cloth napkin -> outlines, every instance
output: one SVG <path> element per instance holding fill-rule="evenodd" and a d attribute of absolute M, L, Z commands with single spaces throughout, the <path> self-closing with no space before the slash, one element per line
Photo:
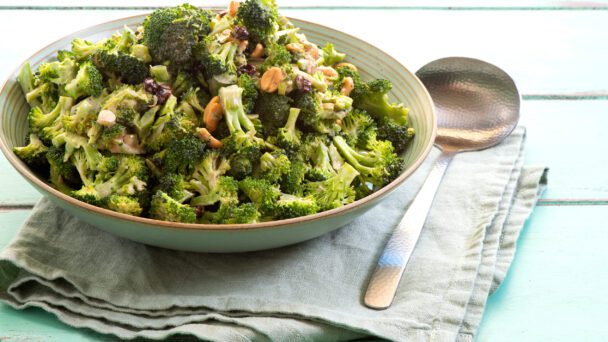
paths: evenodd
<path fill-rule="evenodd" d="M 65 323 L 128 339 L 139 337 L 158 339 L 178 334 L 186 334 L 213 341 L 329 341 L 376 338 L 398 341 L 470 341 L 474 338 L 488 296 L 503 280 L 515 252 L 517 238 L 546 181 L 545 168 L 522 166 L 525 129 L 520 127 L 502 144 L 484 151 L 463 153 L 455 157 L 449 168 L 391 307 L 383 311 L 368 309 L 362 303 L 363 294 L 380 252 L 424 179 L 438 151 L 434 151 L 423 166 L 388 198 L 368 213 L 341 229 L 308 242 L 273 250 L 236 254 L 209 254 L 174 251 L 140 244 L 117 237 L 85 224 L 43 199 L 38 203 L 12 243 L 0 255 L 0 299 L 17 309 L 35 306 L 52 313 Z"/>

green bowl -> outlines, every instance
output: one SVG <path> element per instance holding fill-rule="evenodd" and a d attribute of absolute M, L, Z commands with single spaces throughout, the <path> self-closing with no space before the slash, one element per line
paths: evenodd
<path fill-rule="evenodd" d="M 313 215 L 284 220 L 252 224 L 186 224 L 161 221 L 118 213 L 81 202 L 56 190 L 35 174 L 12 152 L 12 147 L 24 145 L 27 132 L 27 115 L 29 107 L 16 80 L 19 68 L 11 74 L 0 91 L 0 148 L 14 168 L 41 193 L 57 205 L 89 224 L 116 235 L 143 243 L 172 249 L 203 252 L 241 252 L 268 249 L 296 243 L 317 237 L 343 226 L 372 208 L 396 188 L 416 170 L 427 156 L 434 142 L 436 131 L 436 121 L 433 104 L 430 96 L 418 78 L 395 59 L 372 45 L 342 32 L 301 20 L 291 19 L 295 25 L 300 27 L 310 40 L 319 44 L 332 41 L 338 50 L 347 53 L 348 61 L 358 66 L 363 78 L 382 77 L 391 80 L 394 86 L 390 94 L 391 99 L 403 102 L 410 108 L 410 117 L 417 134 L 403 156 L 406 166 L 402 174 L 392 182 L 372 195 L 345 206 Z M 92 40 L 97 40 L 111 35 L 125 25 L 135 27 L 143 21 L 145 14 L 107 22 L 76 32 L 57 41 L 42 49 L 28 59 L 35 69 L 39 64 L 53 58 L 57 50 L 69 48 L 71 40 L 77 37 Z"/>

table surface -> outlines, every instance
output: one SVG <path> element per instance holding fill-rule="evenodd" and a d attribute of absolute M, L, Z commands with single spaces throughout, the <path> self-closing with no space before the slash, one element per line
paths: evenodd
<path fill-rule="evenodd" d="M 376 45 L 401 61 L 411 70 L 416 70 L 427 62 L 445 56 L 467 56 L 486 60 L 499 66 L 512 75 L 522 93 L 521 124 L 528 128 L 526 159 L 528 164 L 550 165 L 550 184 L 524 229 L 518 245 L 518 252 L 504 284 L 490 297 L 478 336 L 478 341 L 599 341 L 608 338 L 608 326 L 603 321 L 608 313 L 608 274 L 605 264 L 608 257 L 606 220 L 608 216 L 608 145 L 603 138 L 608 122 L 608 1 L 594 2 L 517 1 L 433 0 L 427 1 L 369 0 L 280 0 L 286 15 L 313 21 L 350 33 Z M 79 1 L 77 7 L 63 0 L 1 0 L 0 5 L 0 30 L 3 44 L 0 48 L 0 78 L 4 79 L 8 73 L 40 47 L 81 28 L 117 18 L 148 12 L 153 8 L 180 3 L 174 0 L 149 0 L 144 3 L 113 0 L 98 1 Z M 113 339 L 87 330 L 78 330 L 64 325 L 52 315 L 37 309 L 15 310 L 0 303 L 0 341 L 68 341 Z M 0 249 L 8 244 L 40 195 L 17 174 L 4 158 L 0 158 Z M 224 1 L 191 1 L 196 5 L 222 6 Z"/>

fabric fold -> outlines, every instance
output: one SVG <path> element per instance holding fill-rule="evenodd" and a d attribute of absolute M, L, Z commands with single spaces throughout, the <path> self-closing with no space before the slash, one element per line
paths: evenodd
<path fill-rule="evenodd" d="M 502 282 L 514 255 L 517 238 L 546 181 L 544 167 L 523 167 L 524 129 L 520 127 L 500 145 L 483 151 L 463 153 L 455 157 L 445 176 L 416 248 L 408 265 L 392 306 L 383 312 L 369 309 L 362 304 L 362 296 L 379 254 L 422 182 L 437 153 L 433 152 L 421 169 L 379 205 L 352 223 L 334 232 L 304 243 L 267 251 L 224 255 L 173 251 L 140 244 L 117 237 L 85 224 L 43 199 L 38 203 L 12 243 L 0 255 L 0 300 L 18 309 L 34 306 L 53 313 L 65 323 L 128 339 L 140 337 L 158 339 L 177 334 L 188 334 L 212 341 L 344 340 L 373 337 L 397 341 L 472 341 L 479 324 L 488 295 Z"/>

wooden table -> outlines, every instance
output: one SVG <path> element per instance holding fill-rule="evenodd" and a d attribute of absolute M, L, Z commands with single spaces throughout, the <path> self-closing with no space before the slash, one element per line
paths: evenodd
<path fill-rule="evenodd" d="M 605 264 L 608 259 L 608 144 L 605 139 L 608 129 L 608 2 L 588 2 L 512 1 L 507 5 L 500 1 L 384 0 L 352 0 L 347 3 L 339 0 L 282 0 L 281 4 L 286 15 L 317 22 L 352 34 L 370 42 L 401 60 L 410 70 L 416 70 L 427 62 L 441 57 L 457 55 L 479 58 L 498 65 L 513 76 L 522 94 L 521 124 L 528 128 L 526 162 L 550 165 L 550 185 L 530 219 L 519 241 L 518 252 L 505 283 L 490 299 L 478 335 L 478 341 L 599 341 L 608 339 L 608 325 L 603 320 L 608 314 L 608 269 Z M 14 68 L 39 48 L 73 31 L 112 19 L 146 12 L 158 6 L 177 4 L 175 0 L 149 0 L 140 8 L 141 2 L 109 1 L 79 1 L 76 8 L 71 2 L 58 0 L 3 0 L 0 9 L 0 75 L 3 79 Z M 77 330 L 63 324 L 50 314 L 38 309 L 17 311 L 0 304 L 0 341 L 72 341 L 113 339 L 87 330 Z M 0 249 L 8 244 L 40 195 L 21 178 L 4 159 L 0 157 Z M 212 0 L 203 4 L 223 6 L 224 1 Z"/>

